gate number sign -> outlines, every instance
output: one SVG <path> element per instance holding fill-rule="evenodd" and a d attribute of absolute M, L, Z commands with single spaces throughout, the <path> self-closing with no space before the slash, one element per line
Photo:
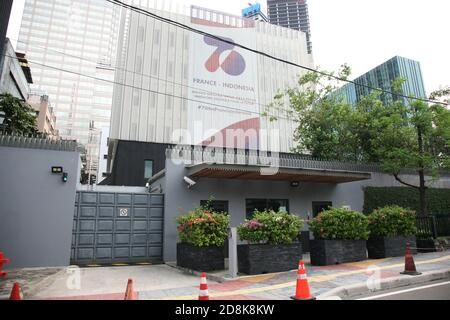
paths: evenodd
<path fill-rule="evenodd" d="M 129 216 L 128 209 L 126 208 L 123 208 L 119 209 L 119 216 L 122 217 L 127 217 Z"/>

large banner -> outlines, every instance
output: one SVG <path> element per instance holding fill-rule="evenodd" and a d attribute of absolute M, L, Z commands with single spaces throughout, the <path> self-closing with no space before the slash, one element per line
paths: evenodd
<path fill-rule="evenodd" d="M 256 48 L 256 33 L 253 21 L 236 17 L 225 16 L 217 17 L 218 13 L 214 13 L 217 21 L 197 17 L 192 14 L 191 21 L 194 27 L 225 40 L 228 42 L 195 33 L 191 34 L 189 94 L 188 123 L 188 130 L 191 136 L 191 143 L 222 147 L 220 146 L 257 149 L 259 145 L 259 135 L 260 125 L 258 99 L 258 80 L 256 55 L 246 50 L 236 47 L 231 43 L 238 43 L 251 48 Z M 211 12 L 209 17 L 214 16 Z"/>

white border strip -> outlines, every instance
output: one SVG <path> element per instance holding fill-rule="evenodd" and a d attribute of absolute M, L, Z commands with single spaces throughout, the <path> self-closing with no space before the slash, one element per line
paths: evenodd
<path fill-rule="evenodd" d="M 436 284 L 429 285 L 413 288 L 397 291 L 384 294 L 382 294 L 374 296 L 358 299 L 356 300 L 371 300 L 389 296 L 396 295 L 409 292 L 425 289 L 439 286 L 446 285 L 450 284 L 450 281 L 445 282 Z"/>

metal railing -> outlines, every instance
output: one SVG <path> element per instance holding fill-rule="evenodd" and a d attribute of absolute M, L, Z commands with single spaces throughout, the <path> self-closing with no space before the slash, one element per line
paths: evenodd
<path fill-rule="evenodd" d="M 220 148 L 185 145 L 183 145 L 169 147 L 166 152 L 167 158 L 184 162 L 187 165 L 195 165 L 205 163 L 240 165 L 275 166 L 282 168 L 298 168 L 307 169 L 330 170 L 369 172 L 382 172 L 381 166 L 375 164 L 332 161 L 314 158 L 308 155 L 301 155 L 281 153 L 266 152 L 251 150 Z"/>
<path fill-rule="evenodd" d="M 78 151 L 77 145 L 78 146 L 77 142 L 73 140 L 51 139 L 46 137 L 42 135 L 33 135 L 27 136 L 11 134 L 8 134 L 0 132 L 0 146 L 7 147 L 39 149 L 61 151 L 71 151 L 73 152 Z"/>
<path fill-rule="evenodd" d="M 416 216 L 416 223 L 418 231 L 416 236 L 419 238 L 429 238 L 431 237 L 435 239 L 439 237 L 445 237 L 450 236 L 450 214 L 448 215 L 436 215 Z"/>

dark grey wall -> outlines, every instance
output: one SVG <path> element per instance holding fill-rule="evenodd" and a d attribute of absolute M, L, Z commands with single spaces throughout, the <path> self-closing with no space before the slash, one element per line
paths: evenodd
<path fill-rule="evenodd" d="M 0 250 L 12 261 L 4 266 L 8 269 L 22 267 L 63 266 L 69 265 L 75 196 L 79 164 L 79 154 L 75 152 L 69 152 L 33 149 L 0 147 Z M 67 183 L 63 183 L 60 175 L 51 174 L 51 166 L 63 166 L 65 171 L 70 175 Z"/>
<path fill-rule="evenodd" d="M 372 173 L 372 179 L 359 182 L 336 184 L 312 183 L 303 183 L 297 188 L 292 188 L 288 182 L 252 181 L 202 178 L 193 188 L 189 189 L 183 179 L 186 172 L 184 165 L 176 165 L 170 160 L 166 160 L 165 199 L 164 261 L 176 261 L 176 244 L 177 240 L 176 219 L 182 212 L 186 212 L 195 207 L 199 206 L 201 200 L 207 200 L 211 195 L 217 200 L 228 200 L 231 217 L 231 226 L 235 227 L 245 220 L 245 199 L 254 198 L 289 199 L 289 208 L 291 212 L 306 218 L 309 212 L 312 217 L 312 201 L 332 201 L 334 207 L 349 206 L 354 210 L 362 212 L 364 199 L 363 186 L 400 186 L 389 174 Z M 434 187 L 441 187 L 450 188 L 450 182 L 447 177 L 436 183 Z M 416 183 L 415 177 L 407 177 L 407 181 Z"/>
<path fill-rule="evenodd" d="M 144 160 L 153 160 L 154 162 L 153 173 L 155 174 L 164 169 L 165 165 L 165 151 L 169 145 L 167 144 L 151 143 L 119 140 L 118 143 L 112 170 L 110 176 L 101 183 L 102 185 L 125 186 L 145 186 L 147 181 L 144 177 Z"/>

